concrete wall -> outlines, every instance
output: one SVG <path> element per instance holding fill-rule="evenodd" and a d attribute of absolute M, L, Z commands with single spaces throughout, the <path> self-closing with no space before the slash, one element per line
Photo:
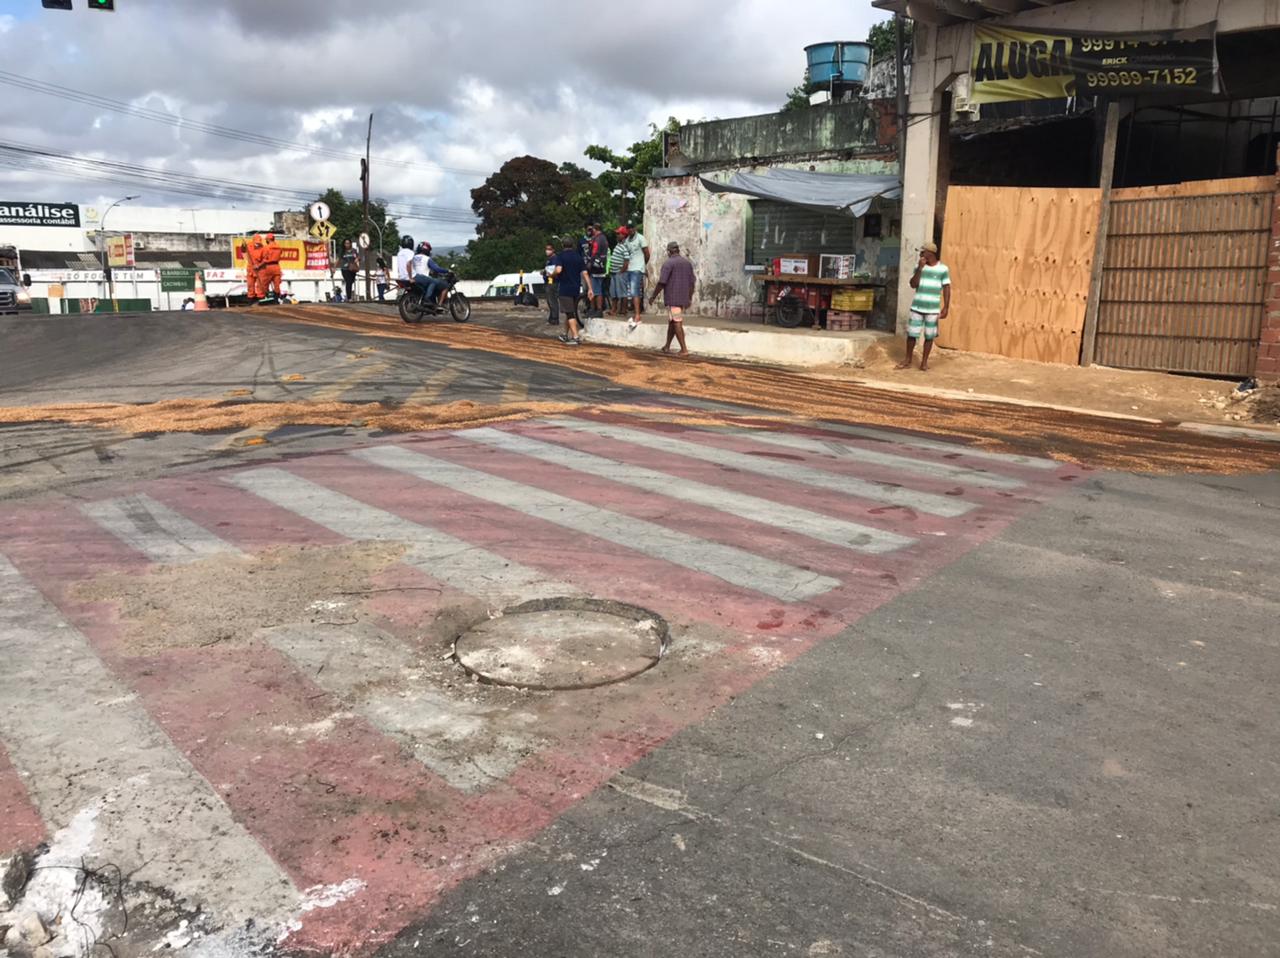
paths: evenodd
<path fill-rule="evenodd" d="M 676 241 L 693 262 L 699 282 L 691 312 L 710 315 L 729 316 L 747 314 L 758 296 L 759 287 L 746 271 L 750 204 L 749 197 L 706 191 L 697 175 L 650 180 L 646 193 L 644 234 L 654 255 L 649 270 L 649 284 L 656 283 L 668 242 Z M 901 219 L 898 203 L 877 203 L 872 211 L 882 213 L 884 236 L 880 239 L 862 239 L 860 229 L 852 253 L 862 253 L 872 274 L 893 285 L 897 278 L 897 261 L 892 257 L 885 264 L 881 246 L 895 247 L 899 241 L 890 226 Z M 863 158 L 780 164 L 776 167 L 813 168 L 818 172 L 889 174 L 897 173 L 896 162 Z M 760 172 L 770 167 L 744 166 L 716 172 L 714 177 L 728 179 L 735 171 Z"/>
<path fill-rule="evenodd" d="M 845 103 L 823 105 L 784 112 L 686 125 L 679 132 L 679 151 L 685 161 L 678 164 L 674 158 L 669 161 L 671 166 L 684 165 L 692 170 L 745 164 L 754 161 L 837 153 L 864 153 L 883 146 L 878 137 L 878 116 L 872 104 L 864 99 Z"/>

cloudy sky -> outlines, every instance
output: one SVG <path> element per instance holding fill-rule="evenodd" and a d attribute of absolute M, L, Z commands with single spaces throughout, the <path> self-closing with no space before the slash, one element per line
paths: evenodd
<path fill-rule="evenodd" d="M 117 0 L 115 14 L 88 11 L 88 0 L 75 0 L 73 12 L 43 10 L 39 0 L 0 0 L 0 90 L 5 97 L 0 143 L 278 190 L 271 199 L 212 194 L 195 199 L 131 181 L 131 172 L 36 161 L 0 149 L 0 199 L 103 203 L 128 193 L 142 193 L 141 206 L 299 208 L 289 197 L 335 185 L 358 196 L 358 162 L 344 154 L 363 152 L 366 120 L 374 112 L 374 194 L 431 214 L 410 226 L 440 246 L 470 239 L 468 191 L 509 157 L 526 154 L 591 166 L 581 155 L 588 143 L 603 143 L 619 150 L 646 135 L 650 123 L 745 115 L 775 110 L 802 76 L 806 43 L 861 39 L 880 14 L 865 0 L 805 0 L 790 6 L 771 0 L 651 0 L 644 4 L 575 4 L 478 0 L 447 4 L 349 0 Z M 320 148 L 320 154 L 209 133 L 208 125 Z M 154 111 L 170 122 L 140 118 L 138 111 Z"/>

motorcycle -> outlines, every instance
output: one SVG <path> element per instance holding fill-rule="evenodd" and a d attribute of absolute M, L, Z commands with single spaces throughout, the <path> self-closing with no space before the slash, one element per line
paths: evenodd
<path fill-rule="evenodd" d="M 439 302 L 434 304 L 428 301 L 422 287 L 413 282 L 397 278 L 399 315 L 404 322 L 412 324 L 422 322 L 426 316 L 437 315 L 447 311 L 456 322 L 467 322 L 471 316 L 471 306 L 466 296 L 455 288 L 459 278 L 450 270 L 442 278 L 446 285 L 439 295 Z"/>

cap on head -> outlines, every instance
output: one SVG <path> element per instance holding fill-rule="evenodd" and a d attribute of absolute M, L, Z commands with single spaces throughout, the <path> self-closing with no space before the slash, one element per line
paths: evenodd
<path fill-rule="evenodd" d="M 264 237 L 260 234 L 255 234 L 252 238 L 252 243 L 256 246 L 262 245 L 264 241 Z"/>
<path fill-rule="evenodd" d="M 276 241 L 276 237 L 273 232 L 266 235 L 265 239 L 268 244 L 274 243 Z"/>
<path fill-rule="evenodd" d="M 619 236 L 627 236 L 630 232 L 629 228 L 625 225 L 620 225 L 616 231 Z"/>
<path fill-rule="evenodd" d="M 936 243 L 931 242 L 927 242 L 921 246 L 921 252 L 931 253 L 935 255 L 939 254 L 939 249 Z"/>

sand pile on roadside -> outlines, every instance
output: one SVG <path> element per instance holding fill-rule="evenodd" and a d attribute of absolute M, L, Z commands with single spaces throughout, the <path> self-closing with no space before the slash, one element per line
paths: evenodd
<path fill-rule="evenodd" d="M 58 422 L 104 427 L 131 434 L 206 433 L 288 424 L 324 426 L 349 426 L 357 423 L 366 428 L 394 432 L 406 432 L 456 428 L 568 413 L 580 407 L 576 403 L 532 402 L 488 405 L 465 401 L 436 405 L 411 405 L 384 403 L 348 403 L 336 401 L 230 402 L 214 399 L 175 399 L 147 404 L 109 403 L 74 403 L 0 408 L 0 424 Z"/>

